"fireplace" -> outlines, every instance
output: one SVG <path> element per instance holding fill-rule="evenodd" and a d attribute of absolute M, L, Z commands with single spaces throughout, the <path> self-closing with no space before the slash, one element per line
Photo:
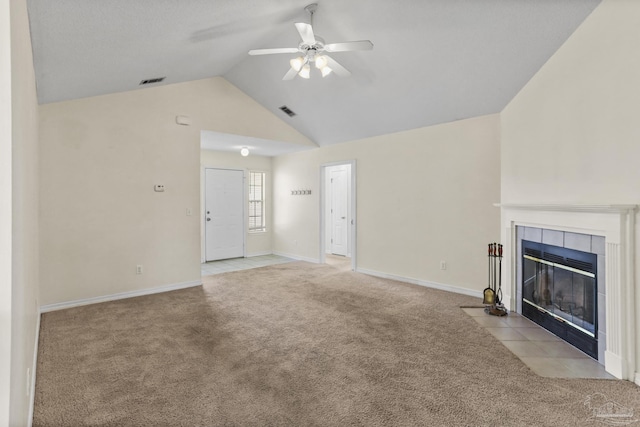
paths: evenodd
<path fill-rule="evenodd" d="M 596 254 L 526 240 L 522 240 L 522 314 L 597 360 L 598 356 L 597 258 Z"/>
<path fill-rule="evenodd" d="M 640 365 L 636 361 L 638 336 L 635 279 L 635 226 L 638 205 L 525 204 L 498 204 L 501 209 L 502 236 L 505 258 L 503 264 L 504 273 L 503 290 L 505 294 L 503 300 L 507 309 L 521 313 L 523 305 L 522 280 L 522 240 L 564 247 L 597 254 L 597 299 L 598 315 L 594 323 L 594 330 L 598 343 L 598 361 L 604 364 L 606 371 L 618 378 L 630 380 L 640 385 Z M 591 239 L 591 248 L 586 250 L 589 235 Z M 543 230 L 551 231 L 545 236 Z"/>

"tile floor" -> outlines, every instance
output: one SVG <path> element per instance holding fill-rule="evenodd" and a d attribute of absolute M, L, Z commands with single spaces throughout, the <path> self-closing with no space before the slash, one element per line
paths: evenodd
<path fill-rule="evenodd" d="M 227 272 L 244 270 L 271 265 L 280 264 L 295 261 L 294 259 L 289 258 L 273 254 L 266 255 L 243 258 L 239 258 L 216 261 L 209 262 L 201 264 L 201 275 L 204 276 L 213 275 Z"/>
<path fill-rule="evenodd" d="M 540 376 L 548 377 L 575 378 L 603 378 L 616 379 L 612 375 L 608 374 L 601 364 L 533 322 L 517 313 L 511 313 L 503 317 L 492 316 L 485 313 L 483 308 L 463 308 L 463 310 L 517 356 L 531 369 Z"/>

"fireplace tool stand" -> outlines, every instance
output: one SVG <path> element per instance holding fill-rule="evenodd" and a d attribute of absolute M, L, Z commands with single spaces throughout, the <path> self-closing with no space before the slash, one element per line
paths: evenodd
<path fill-rule="evenodd" d="M 488 243 L 488 287 L 483 290 L 483 304 L 486 306 L 484 311 L 488 314 L 498 316 L 503 316 L 507 315 L 507 311 L 502 302 L 501 277 L 501 268 L 503 253 L 503 245 L 495 243 Z"/>

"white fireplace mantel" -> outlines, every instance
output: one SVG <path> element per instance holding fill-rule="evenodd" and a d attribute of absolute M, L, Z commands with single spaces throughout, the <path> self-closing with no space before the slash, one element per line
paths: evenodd
<path fill-rule="evenodd" d="M 606 303 L 606 331 L 605 370 L 618 378 L 634 381 L 640 385 L 640 375 L 636 373 L 636 345 L 638 329 L 636 325 L 636 300 L 634 280 L 634 231 L 635 213 L 638 205 L 624 204 L 583 205 L 579 204 L 496 204 L 501 210 L 502 236 L 505 260 L 505 276 L 508 280 L 509 285 L 506 290 L 504 302 L 508 309 L 513 310 L 517 307 L 516 252 L 516 226 L 532 227 L 601 236 L 605 237 L 605 248 L 606 276 L 605 281 Z"/>

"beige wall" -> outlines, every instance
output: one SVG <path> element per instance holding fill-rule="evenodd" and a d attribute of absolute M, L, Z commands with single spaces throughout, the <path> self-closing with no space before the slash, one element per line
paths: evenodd
<path fill-rule="evenodd" d="M 222 78 L 212 78 L 203 80 L 45 105 L 40 107 L 41 157 L 41 302 L 45 305 L 199 281 L 200 277 L 200 156 L 200 133 L 202 129 L 304 144 L 312 143 Z M 176 114 L 192 117 L 192 126 L 180 126 L 175 123 Z M 153 192 L 153 184 L 164 184 L 165 193 Z M 144 265 L 144 273 L 136 276 L 136 265 Z M 195 214 L 187 217 L 186 208 L 192 209 Z"/>
<path fill-rule="evenodd" d="M 502 203 L 640 204 L 640 123 L 637 116 L 640 109 L 640 58 L 638 47 L 640 36 L 640 2 L 633 0 L 604 0 L 547 63 L 501 113 L 502 145 Z M 638 272 L 640 264 L 640 226 L 640 216 L 636 215 L 635 284 L 640 283 Z M 640 307 L 640 293 L 636 291 L 635 307 Z M 640 331 L 637 315 L 635 330 Z M 636 345 L 640 344 L 640 336 L 636 336 Z M 640 347 L 635 353 L 640 355 Z M 640 358 L 635 365 L 640 366 Z"/>
<path fill-rule="evenodd" d="M 10 380 L 11 372 L 11 348 L 12 278 L 12 240 L 11 236 L 12 222 L 12 125 L 11 118 L 12 110 L 11 87 L 11 30 L 9 1 L 3 0 L 0 4 L 0 425 L 8 425 L 11 394 Z"/>
<path fill-rule="evenodd" d="M 632 0 L 604 0 L 547 63 L 502 112 L 502 201 L 510 203 L 525 202 L 554 203 L 638 203 L 640 199 L 640 169 L 637 164 L 640 157 L 640 125 L 636 114 L 640 109 L 640 56 L 637 51 L 640 37 L 640 2 Z"/>
<path fill-rule="evenodd" d="M 265 206 L 266 232 L 250 233 L 247 232 L 246 239 L 246 256 L 252 256 L 272 253 L 272 231 L 273 227 L 271 203 L 272 187 L 272 157 L 250 155 L 247 157 L 243 157 L 237 152 L 227 152 L 208 150 L 201 150 L 201 206 L 204 206 L 205 197 L 204 192 L 205 188 L 204 171 L 205 168 L 213 168 L 243 170 L 248 181 L 248 171 L 266 172 L 265 199 Z M 205 260 L 204 231 L 204 209 L 201 209 L 200 219 L 201 223 L 201 259 Z M 248 206 L 248 191 L 245 191 L 245 206 Z M 248 224 L 248 214 L 246 224 Z M 248 190 L 248 183 L 246 187 Z"/>
<path fill-rule="evenodd" d="M 0 14 L 0 42 L 2 77 L 0 84 L 1 113 L 0 159 L 2 174 L 0 189 L 1 204 L 0 221 L 2 241 L 0 250 L 1 292 L 2 307 L 0 316 L 2 344 L 0 380 L 0 425 L 27 425 L 31 398 L 30 378 L 34 360 L 36 329 L 38 321 L 38 131 L 36 91 L 26 4 L 25 0 L 13 0 L 9 2 L 2 2 Z M 7 254 L 7 241 L 11 245 Z M 10 366 L 10 379 L 7 371 Z M 10 10 L 10 26 L 8 20 Z"/>
<path fill-rule="evenodd" d="M 499 210 L 492 205 L 500 200 L 499 119 L 497 115 L 482 117 L 351 142 L 274 158 L 274 251 L 307 259 L 319 259 L 319 196 L 320 164 L 355 159 L 357 186 L 357 268 L 418 280 L 438 283 L 479 292 L 486 286 L 486 258 L 484 252 L 487 243 L 499 239 Z M 311 189 L 316 196 L 290 196 L 290 189 Z M 447 261 L 447 270 L 440 270 L 440 260 Z"/>

